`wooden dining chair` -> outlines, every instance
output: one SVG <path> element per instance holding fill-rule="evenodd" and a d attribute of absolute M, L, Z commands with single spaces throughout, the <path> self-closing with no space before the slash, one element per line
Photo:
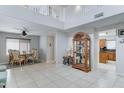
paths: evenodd
<path fill-rule="evenodd" d="M 24 62 L 25 59 L 23 57 L 19 57 L 20 53 L 18 50 L 13 50 L 12 53 L 12 58 L 13 56 L 12 61 L 12 65 L 14 65 L 14 63 L 19 63 L 20 67 L 23 61 Z"/>
<path fill-rule="evenodd" d="M 31 51 L 32 55 L 28 57 L 28 60 L 32 60 L 33 63 L 35 63 L 35 61 L 39 61 L 39 57 L 38 50 L 36 49 L 32 49 Z"/>

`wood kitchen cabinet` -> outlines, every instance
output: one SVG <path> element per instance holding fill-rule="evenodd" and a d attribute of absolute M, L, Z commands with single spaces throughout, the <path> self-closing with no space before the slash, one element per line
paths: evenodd
<path fill-rule="evenodd" d="M 114 51 L 100 51 L 99 56 L 99 62 L 102 63 L 107 63 L 107 61 L 111 60 L 112 61 L 116 61 L 116 52 Z"/>
<path fill-rule="evenodd" d="M 106 47 L 106 39 L 100 39 L 99 43 L 99 47 L 102 48 Z"/>
<path fill-rule="evenodd" d="M 108 56 L 106 52 L 100 52 L 99 55 L 100 63 L 106 63 L 108 58 Z"/>
<path fill-rule="evenodd" d="M 116 57 L 115 52 L 108 52 L 108 60 L 116 61 Z"/>

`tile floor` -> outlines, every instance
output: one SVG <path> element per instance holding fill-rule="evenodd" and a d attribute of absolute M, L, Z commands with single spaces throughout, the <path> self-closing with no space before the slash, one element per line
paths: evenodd
<path fill-rule="evenodd" d="M 114 64 L 108 63 L 107 65 L 103 64 L 99 64 L 99 68 L 88 73 L 83 72 L 79 70 L 71 68 L 70 66 L 66 66 L 62 64 L 39 63 L 37 64 L 24 66 L 10 69 L 7 70 L 8 74 L 7 84 L 7 88 L 101 88 L 124 87 L 124 77 L 120 76 L 117 76 L 115 72 L 115 68 Z"/>

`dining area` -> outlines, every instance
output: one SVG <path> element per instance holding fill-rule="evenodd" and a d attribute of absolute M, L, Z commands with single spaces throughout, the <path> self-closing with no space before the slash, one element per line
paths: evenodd
<path fill-rule="evenodd" d="M 12 67 L 15 66 L 20 66 L 28 64 L 35 64 L 33 63 L 39 62 L 39 54 L 37 49 L 31 49 L 29 52 L 23 51 L 22 52 L 18 50 L 14 50 L 10 49 L 8 51 L 9 56 L 8 54 L 9 60 L 10 67 L 11 65 Z"/>

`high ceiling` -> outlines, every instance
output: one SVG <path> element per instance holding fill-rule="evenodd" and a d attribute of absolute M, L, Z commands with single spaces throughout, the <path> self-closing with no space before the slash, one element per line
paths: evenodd
<path fill-rule="evenodd" d="M 17 19 L 10 17 L 0 15 L 0 31 L 7 32 L 17 33 L 21 33 L 22 32 L 18 29 L 23 29 L 21 28 L 26 27 L 30 32 L 30 34 L 36 34 L 34 35 L 45 34 L 54 35 L 56 31 L 61 31 L 61 30 L 54 28 L 43 25 L 30 22 L 22 20 Z M 62 30 L 65 32 L 70 32 L 81 31 L 83 29 L 87 31 L 86 29 L 89 29 L 103 27 L 109 25 L 116 24 L 120 24 L 118 23 L 124 22 L 124 17 L 123 19 L 124 14 L 119 14 L 121 15 L 118 15 L 105 19 L 90 23 L 83 25 L 78 26 L 67 30 Z"/>
<path fill-rule="evenodd" d="M 5 32 L 19 33 L 23 32 L 20 30 L 24 28 L 22 27 L 26 27 L 28 29 L 29 33 L 29 34 L 38 35 L 42 33 L 43 34 L 48 34 L 53 35 L 57 30 L 57 29 L 43 25 L 38 24 L 30 22 L 23 20 L 21 20 L 10 17 L 0 15 L 0 31 Z"/>
<path fill-rule="evenodd" d="M 64 29 L 64 26 L 63 29 L 60 29 L 53 27 L 42 24 L 39 24 L 35 22 L 31 21 L 29 21 L 21 19 L 15 18 L 17 17 L 8 16 L 0 14 L 0 31 L 5 32 L 20 33 L 22 32 L 18 29 L 23 29 L 21 28 L 25 27 L 29 30 L 30 34 L 42 35 L 43 34 L 54 35 L 57 31 L 61 31 L 71 33 L 76 31 L 80 31 L 84 30 L 87 31 L 87 29 L 99 28 L 102 27 L 115 24 L 123 23 L 124 21 L 124 13 L 120 14 L 109 17 L 95 21 L 90 22 L 85 24 L 81 24 L 68 29 Z M 63 5 L 65 6 L 58 6 L 61 7 L 66 8 L 70 6 L 67 5 Z M 55 23 L 50 22 L 53 24 Z M 43 22 L 45 22 L 44 20 Z M 11 11 L 10 12 L 11 14 Z M 46 22 L 47 24 L 47 21 Z"/>

